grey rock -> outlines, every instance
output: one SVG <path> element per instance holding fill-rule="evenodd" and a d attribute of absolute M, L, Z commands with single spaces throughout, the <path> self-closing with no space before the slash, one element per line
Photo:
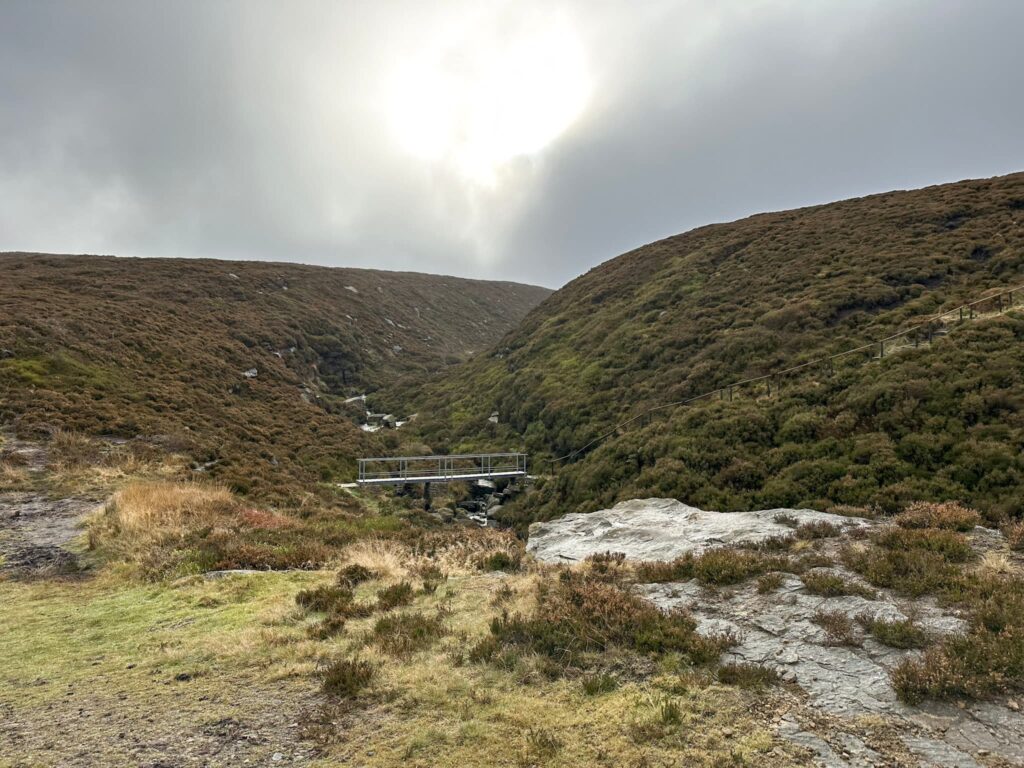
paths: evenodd
<path fill-rule="evenodd" d="M 791 533 L 792 529 L 774 520 L 781 515 L 793 516 L 799 522 L 823 521 L 847 527 L 869 526 L 871 521 L 808 510 L 776 509 L 747 512 L 725 513 L 701 510 L 672 499 L 651 498 L 624 501 L 609 509 L 586 514 L 570 514 L 551 522 L 537 523 L 530 526 L 527 550 L 539 560 L 549 562 L 582 560 L 591 555 L 611 551 L 624 553 L 631 560 L 671 560 L 688 552 L 698 553 L 717 546 L 750 543 Z"/>

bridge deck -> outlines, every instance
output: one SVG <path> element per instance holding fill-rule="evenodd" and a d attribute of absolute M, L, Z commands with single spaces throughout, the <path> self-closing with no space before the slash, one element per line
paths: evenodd
<path fill-rule="evenodd" d="M 362 485 L 400 485 L 408 483 L 443 483 L 467 480 L 520 477 L 526 475 L 527 454 L 521 453 L 491 453 L 484 454 L 442 455 L 410 457 L 380 457 L 359 459 L 357 484 Z"/>

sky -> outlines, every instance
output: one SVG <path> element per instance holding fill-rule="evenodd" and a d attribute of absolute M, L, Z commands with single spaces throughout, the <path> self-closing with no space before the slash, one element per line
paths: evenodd
<path fill-rule="evenodd" d="M 266 260 L 418 271 L 558 286 L 628 249 L 708 223 L 879 192 L 1024 170 L 1024 3 L 1019 0 L 541 0 L 351 1 L 173 0 L 1 0 L 0 5 L 0 250 Z"/>

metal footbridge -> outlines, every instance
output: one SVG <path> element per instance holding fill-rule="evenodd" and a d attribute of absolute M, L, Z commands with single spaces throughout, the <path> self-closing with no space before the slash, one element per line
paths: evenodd
<path fill-rule="evenodd" d="M 527 473 L 527 453 L 481 453 L 477 454 L 359 458 L 357 485 L 368 486 L 442 483 L 488 479 L 525 477 Z"/>

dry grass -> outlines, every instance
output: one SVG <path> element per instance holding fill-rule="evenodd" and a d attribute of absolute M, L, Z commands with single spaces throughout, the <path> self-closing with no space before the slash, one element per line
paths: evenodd
<path fill-rule="evenodd" d="M 420 532 L 415 538 L 397 539 L 369 539 L 358 541 L 346 547 L 340 554 L 342 565 L 365 568 L 384 581 L 396 581 L 412 578 L 436 569 L 438 573 L 461 575 L 478 571 L 481 562 L 500 561 L 521 561 L 523 546 L 509 531 L 473 528 Z"/>
<path fill-rule="evenodd" d="M 25 489 L 29 483 L 29 476 L 26 469 L 13 463 L 0 458 L 0 491 L 15 491 Z"/>
<path fill-rule="evenodd" d="M 341 556 L 346 568 L 360 568 L 375 574 L 380 578 L 386 580 L 406 578 L 410 573 L 409 562 L 411 552 L 408 546 L 398 541 L 379 539 L 369 539 L 356 542 L 345 548 Z"/>
<path fill-rule="evenodd" d="M 190 531 L 200 528 L 215 528 L 228 517 L 239 511 L 239 502 L 229 490 L 223 487 L 196 483 L 178 483 L 157 481 L 131 483 L 115 493 L 103 511 L 90 522 L 90 545 L 95 546 L 100 538 L 110 535 L 116 536 L 122 546 L 134 549 L 169 538 L 182 538 Z"/>

